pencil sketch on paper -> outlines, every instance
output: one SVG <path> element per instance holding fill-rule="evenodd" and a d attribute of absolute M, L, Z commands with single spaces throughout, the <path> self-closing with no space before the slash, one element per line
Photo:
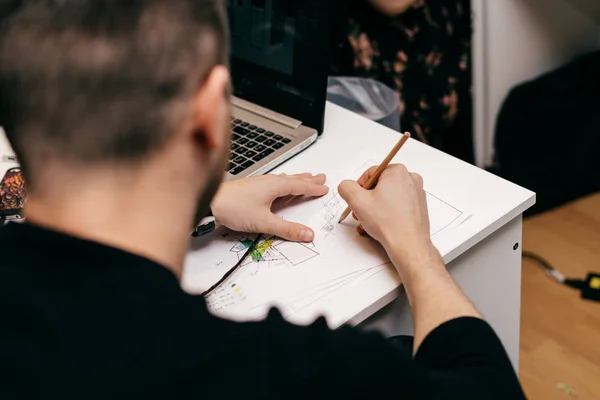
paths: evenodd
<path fill-rule="evenodd" d="M 251 270 L 250 275 L 254 276 L 266 268 L 279 267 L 295 267 L 319 255 L 312 243 L 307 244 L 286 241 L 274 236 L 260 240 L 251 250 L 247 258 L 242 261 L 242 266 Z M 244 235 L 240 235 L 235 244 L 231 247 L 230 251 L 235 253 L 240 261 L 254 242 L 252 239 Z"/>
<path fill-rule="evenodd" d="M 290 294 L 289 299 L 283 303 L 276 306 L 284 318 L 288 318 L 301 311 L 315 304 L 352 283 L 362 279 L 366 279 L 386 269 L 391 264 L 385 263 L 372 267 L 366 267 L 360 270 L 354 271 L 348 273 L 320 283 L 308 288 Z M 252 307 L 251 310 L 263 310 L 265 317 L 271 303 L 266 303 Z"/>
<path fill-rule="evenodd" d="M 426 195 L 430 225 L 430 235 L 433 237 L 453 224 L 462 217 L 464 213 L 448 203 L 432 194 L 426 191 Z"/>
<path fill-rule="evenodd" d="M 320 226 L 320 230 L 324 233 L 326 237 L 333 233 L 335 229 L 335 224 L 337 224 L 336 218 L 342 210 L 343 204 L 338 192 L 336 190 L 332 190 L 330 195 L 323 199 L 323 204 L 318 213 L 321 218 Z"/>
<path fill-rule="evenodd" d="M 246 300 L 247 299 L 246 295 L 241 286 L 234 281 L 230 281 L 223 285 L 222 287 L 218 288 L 205 299 L 206 300 L 207 308 L 214 312 L 219 312 Z"/>
<path fill-rule="evenodd" d="M 314 243 L 303 243 L 289 242 L 273 236 L 263 238 L 254 246 L 254 238 L 246 234 L 227 231 L 220 236 L 229 244 L 229 254 L 233 253 L 237 261 L 242 260 L 241 269 L 245 273 L 233 275 L 205 299 L 208 307 L 212 312 L 220 312 L 240 306 L 248 300 L 247 291 L 242 287 L 253 288 L 253 279 L 261 279 L 265 273 L 279 269 L 295 268 L 306 262 L 319 256 L 319 252 L 315 248 Z M 224 266 L 224 260 L 217 262 L 217 266 Z"/>
<path fill-rule="evenodd" d="M 328 179 L 329 193 L 311 203 L 290 209 L 288 213 L 283 213 L 280 217 L 306 224 L 317 232 L 314 243 L 302 243 L 288 242 L 274 236 L 266 236 L 255 245 L 253 235 L 229 231 L 213 236 L 208 255 L 200 255 L 201 247 L 190 255 L 190 267 L 186 275 L 186 287 L 195 292 L 205 289 L 206 284 L 218 280 L 230 267 L 243 258 L 241 268 L 206 299 L 209 309 L 233 317 L 257 319 L 264 315 L 272 304 L 276 304 L 285 317 L 303 317 L 313 309 L 318 310 L 323 301 L 356 284 L 360 284 L 388 267 L 389 259 L 376 248 L 370 248 L 370 241 L 356 239 L 354 220 L 338 225 L 338 218 L 347 205 L 335 189 L 343 179 L 356 179 L 371 166 L 378 165 L 373 161 L 369 161 L 358 168 L 348 168 L 343 172 Z M 432 235 L 441 241 L 445 240 L 441 232 L 448 232 L 451 227 L 457 225 L 465 214 L 461 210 L 429 192 L 426 192 Z M 358 246 L 353 246 L 355 239 Z M 206 268 L 208 262 L 212 267 Z"/>

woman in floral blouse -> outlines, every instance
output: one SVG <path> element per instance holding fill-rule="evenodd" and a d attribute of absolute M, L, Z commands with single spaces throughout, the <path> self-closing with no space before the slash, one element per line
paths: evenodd
<path fill-rule="evenodd" d="M 469 0 L 347 0 L 347 13 L 341 15 L 342 20 L 332 67 L 332 75 L 349 75 L 377 79 L 400 93 L 401 129 L 409 131 L 418 139 L 466 161 L 473 163 L 471 72 L 471 14 Z"/>

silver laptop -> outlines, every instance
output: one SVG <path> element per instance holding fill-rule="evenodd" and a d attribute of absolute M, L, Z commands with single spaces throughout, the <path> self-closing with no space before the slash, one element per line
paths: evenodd
<path fill-rule="evenodd" d="M 226 0 L 231 43 L 231 66 L 234 91 L 232 127 L 232 144 L 225 176 L 226 181 L 266 173 L 313 144 L 322 133 L 325 107 L 328 69 L 329 31 L 328 22 L 331 11 L 330 2 L 321 0 Z"/>

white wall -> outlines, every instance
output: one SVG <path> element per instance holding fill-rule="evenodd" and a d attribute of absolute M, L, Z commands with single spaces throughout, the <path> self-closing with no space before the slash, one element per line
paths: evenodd
<path fill-rule="evenodd" d="M 517 83 L 531 79 L 563 64 L 576 55 L 586 51 L 600 48 L 600 26 L 593 16 L 585 14 L 580 7 L 581 3 L 574 4 L 567 0 L 472 0 L 474 19 L 473 59 L 475 119 L 474 139 L 477 166 L 489 166 L 493 159 L 493 144 L 495 123 L 499 109 L 509 90 Z"/>
<path fill-rule="evenodd" d="M 2 157 L 5 156 L 10 156 L 14 155 L 14 154 L 3 129 L 4 128 L 0 127 L 0 162 L 2 161 Z M 2 173 L 1 169 L 0 173 Z"/>

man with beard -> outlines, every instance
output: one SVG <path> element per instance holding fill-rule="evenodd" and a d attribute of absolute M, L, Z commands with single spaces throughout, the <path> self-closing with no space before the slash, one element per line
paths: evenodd
<path fill-rule="evenodd" d="M 229 146 L 230 111 L 227 38 L 222 5 L 218 0 L 25 0 L 0 2 L 0 119 L 21 164 L 28 185 L 27 222 L 0 228 L 0 398 L 187 398 L 242 397 L 254 399 L 287 398 L 520 398 L 524 396 L 505 352 L 494 332 L 452 280 L 431 241 L 423 180 L 400 165 L 389 166 L 372 192 L 360 187 L 374 171 L 369 169 L 358 182 L 344 181 L 338 189 L 370 236 L 384 246 L 404 283 L 414 312 L 415 336 L 411 347 L 350 327 L 330 330 L 322 319 L 307 327 L 288 324 L 275 309 L 262 322 L 236 323 L 210 315 L 203 298 L 185 293 L 178 283 L 193 226 L 211 210 L 220 223 L 234 230 L 273 234 L 289 240 L 311 241 L 314 234 L 308 227 L 277 218 L 270 210 L 275 199 L 291 195 L 321 196 L 327 193 L 324 175 L 264 176 L 220 185 Z"/>

